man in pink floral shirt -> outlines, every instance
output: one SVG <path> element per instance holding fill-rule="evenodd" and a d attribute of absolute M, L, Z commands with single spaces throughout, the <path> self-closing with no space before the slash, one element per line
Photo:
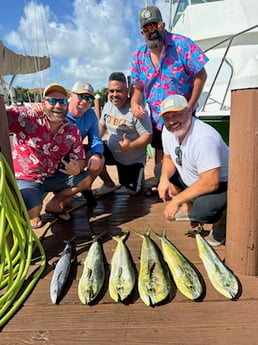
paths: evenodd
<path fill-rule="evenodd" d="M 152 145 L 155 149 L 155 163 L 157 164 L 162 161 L 163 153 L 161 138 L 161 132 L 163 124 L 163 119 L 159 116 L 160 112 L 160 103 L 168 96 L 174 94 L 180 94 L 186 97 L 189 106 L 194 113 L 198 99 L 202 91 L 207 76 L 204 66 L 207 63 L 208 59 L 201 49 L 190 39 L 184 36 L 172 33 L 165 30 L 165 24 L 162 19 L 162 15 L 157 7 L 150 6 L 143 9 L 140 14 L 141 32 L 146 42 L 134 53 L 132 62 L 131 71 L 132 94 L 131 101 L 132 111 L 135 117 L 142 117 L 144 113 L 142 102 L 145 100 L 149 107 L 151 120 L 153 125 L 153 138 Z"/>
<path fill-rule="evenodd" d="M 46 212 L 53 214 L 64 220 L 68 220 L 70 216 L 64 208 L 67 200 L 73 195 L 88 188 L 100 172 L 98 171 L 83 171 L 86 164 L 84 150 L 80 133 L 77 127 L 71 123 L 65 118 L 68 110 L 67 90 L 62 86 L 57 84 L 50 84 L 44 91 L 42 103 L 43 115 L 38 115 L 30 108 L 22 106 L 17 107 L 13 107 L 7 110 L 7 114 L 10 132 L 14 133 L 12 152 L 15 175 L 17 183 L 25 202 L 31 221 L 32 228 L 37 228 L 43 225 L 40 218 L 40 214 L 42 207 L 44 193 L 49 192 L 53 192 L 54 196 L 46 206 Z"/>

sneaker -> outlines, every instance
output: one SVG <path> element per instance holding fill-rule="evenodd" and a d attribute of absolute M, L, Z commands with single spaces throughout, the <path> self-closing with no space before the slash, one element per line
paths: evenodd
<path fill-rule="evenodd" d="M 107 186 L 104 183 L 101 187 L 94 190 L 93 191 L 93 196 L 96 197 L 104 196 L 105 195 L 113 192 L 121 186 L 119 185 L 115 185 L 111 187 Z"/>
<path fill-rule="evenodd" d="M 206 238 L 206 241 L 213 247 L 217 247 L 221 246 L 225 244 L 225 239 L 224 239 L 220 241 L 215 239 L 214 235 L 213 234 L 213 230 L 211 230 L 209 234 Z"/>
<path fill-rule="evenodd" d="M 92 190 L 84 190 L 82 193 L 85 198 L 87 202 L 87 206 L 90 207 L 95 207 L 97 205 L 97 201 L 94 196 Z"/>
<path fill-rule="evenodd" d="M 184 212 L 181 208 L 180 208 L 176 214 L 175 217 L 175 221 L 179 222 L 182 221 L 190 221 L 197 222 L 197 220 L 191 217 L 185 213 Z"/>

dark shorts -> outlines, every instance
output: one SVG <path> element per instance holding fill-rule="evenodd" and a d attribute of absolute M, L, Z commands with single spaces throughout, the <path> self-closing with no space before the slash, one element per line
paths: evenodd
<path fill-rule="evenodd" d="M 115 165 L 117 167 L 119 182 L 122 186 L 126 187 L 126 188 L 135 192 L 139 192 L 141 190 L 144 173 L 144 165 L 141 163 L 137 163 L 129 165 L 124 165 L 116 161 L 113 156 L 106 143 L 105 141 L 104 143 L 104 150 L 105 164 L 109 166 L 113 166 Z"/>
<path fill-rule="evenodd" d="M 45 179 L 43 184 L 33 181 L 29 181 L 18 179 L 16 180 L 18 185 L 19 190 L 20 190 L 24 200 L 27 210 L 29 210 L 37 206 L 42 205 L 44 194 L 50 192 L 57 193 L 63 189 L 70 188 L 76 186 L 89 175 L 87 171 L 82 172 L 78 175 L 68 175 L 58 171 L 54 176 Z"/>
<path fill-rule="evenodd" d="M 153 126 L 153 135 L 152 139 L 151 146 L 156 149 L 160 149 L 164 150 L 163 149 L 162 143 L 161 136 L 162 131 L 157 129 L 157 128 Z"/>
<path fill-rule="evenodd" d="M 202 224 L 213 224 L 220 220 L 222 213 L 227 207 L 227 182 L 220 182 L 219 187 L 215 192 L 208 194 L 203 195 L 198 197 L 193 200 L 193 206 L 190 211 L 189 216 L 197 221 Z M 182 180 L 177 171 L 170 179 L 171 183 L 176 186 L 183 190 L 187 188 L 187 187 Z"/>

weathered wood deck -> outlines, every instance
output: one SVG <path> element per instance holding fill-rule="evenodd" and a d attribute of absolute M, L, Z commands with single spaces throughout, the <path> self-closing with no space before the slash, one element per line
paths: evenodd
<path fill-rule="evenodd" d="M 84 206 L 74 211 L 71 221 L 66 222 L 58 221 L 51 226 L 42 242 L 48 258 L 48 268 L 23 306 L 5 326 L 0 334 L 0 345 L 34 344 L 63 345 L 81 344 L 154 345 L 158 344 L 195 345 L 240 345 L 244 344 L 253 345 L 258 344 L 258 277 L 252 277 L 237 275 L 242 285 L 242 294 L 237 301 L 228 300 L 217 292 L 211 285 L 198 256 L 195 240 L 184 235 L 191 225 L 187 222 L 167 222 L 163 216 L 163 205 L 157 197 L 146 198 L 142 195 L 130 198 L 122 188 L 112 194 L 99 199 L 97 206 L 93 211 Z M 106 284 L 102 294 L 93 306 L 81 305 L 77 293 L 78 282 L 83 268 L 82 260 L 86 257 L 91 233 L 86 228 L 86 217 L 90 222 L 90 230 L 95 235 L 107 231 L 103 245 L 107 263 L 110 262 L 116 243 L 109 236 L 133 229 L 143 233 L 149 225 L 159 233 L 165 227 L 167 236 L 199 270 L 206 282 L 206 294 L 202 302 L 190 301 L 172 286 L 171 298 L 162 305 L 153 308 L 145 305 L 139 297 L 136 288 L 128 304 L 116 303 L 110 298 Z M 58 305 L 53 305 L 49 299 L 50 283 L 54 268 L 53 264 L 58 258 L 64 247 L 63 241 L 71 238 L 76 235 L 76 248 L 78 265 L 73 264 L 66 290 Z M 127 243 L 137 268 L 139 267 L 139 258 L 141 239 L 131 231 Z M 150 159 L 146 171 L 147 184 L 151 182 L 152 170 L 152 163 Z M 222 259 L 225 255 L 225 247 L 216 249 Z M 83 203 L 84 199 L 78 198 L 75 203 Z M 159 240 L 153 236 L 151 236 L 159 246 Z"/>

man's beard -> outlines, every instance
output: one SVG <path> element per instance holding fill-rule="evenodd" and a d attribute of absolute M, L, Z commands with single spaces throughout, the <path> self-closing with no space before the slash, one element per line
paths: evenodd
<path fill-rule="evenodd" d="M 153 49 L 161 47 L 163 44 L 164 38 L 158 31 L 157 33 L 157 37 L 154 39 L 147 39 L 146 37 L 146 43 L 149 49 Z"/>

